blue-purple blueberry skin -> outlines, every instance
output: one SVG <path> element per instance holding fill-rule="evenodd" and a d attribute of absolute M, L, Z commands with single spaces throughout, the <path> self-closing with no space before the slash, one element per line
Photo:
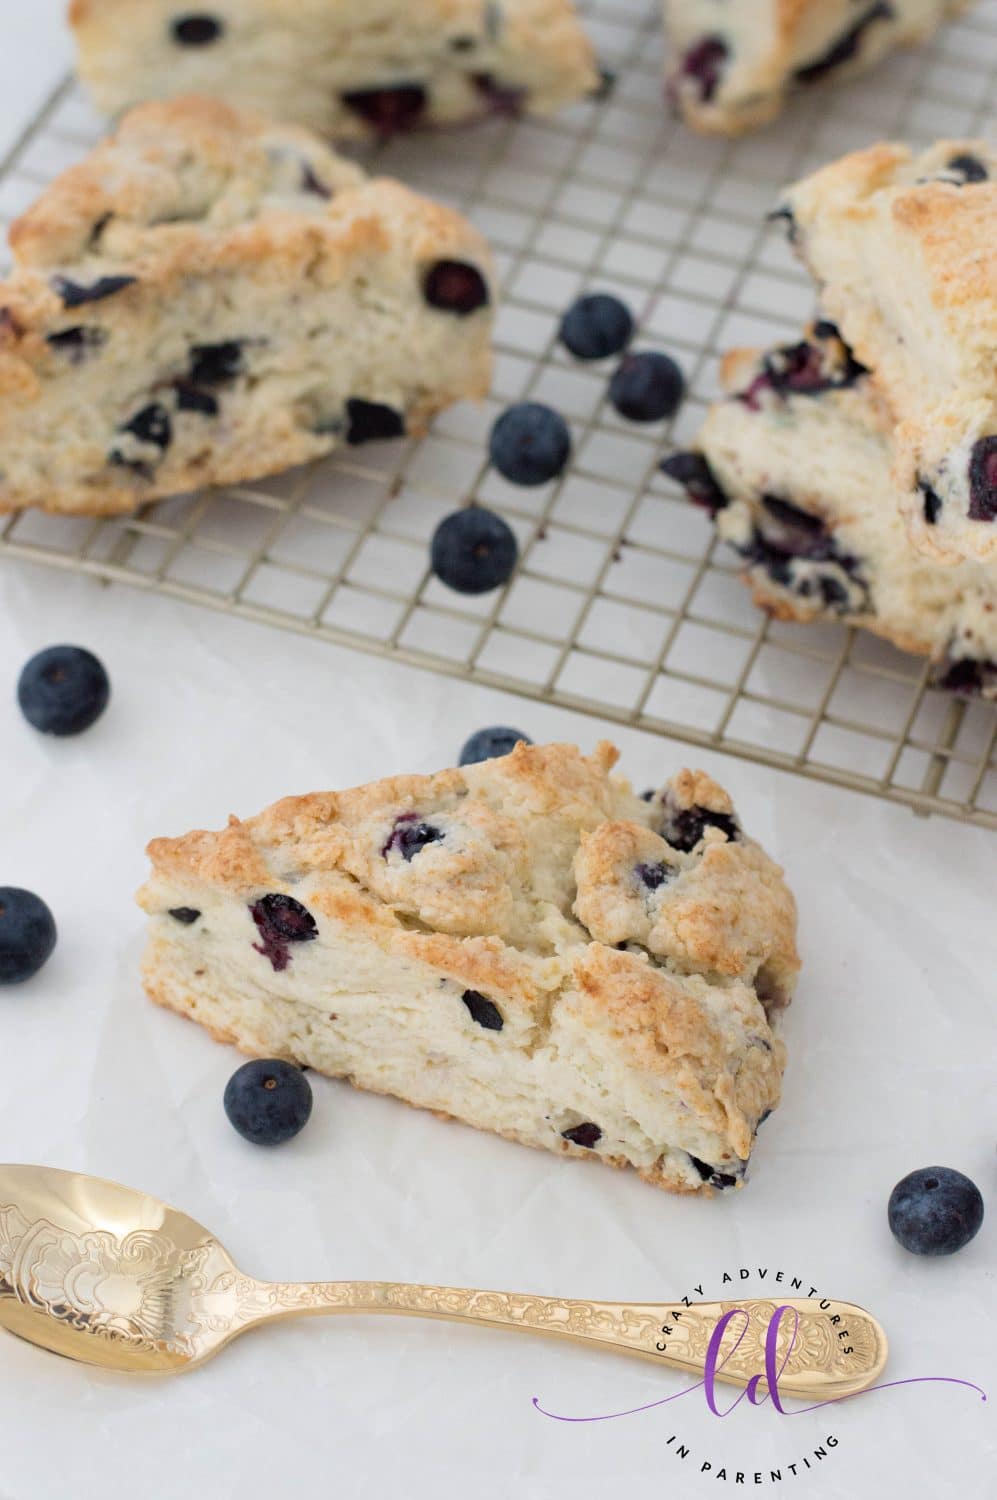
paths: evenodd
<path fill-rule="evenodd" d="M 441 522 L 434 533 L 431 544 L 431 565 L 436 576 L 447 586 L 460 593 L 477 594 L 489 591 L 507 582 L 515 567 L 518 556 L 518 546 L 514 532 L 501 517 L 483 507 L 473 506 L 453 513 Z"/>
<path fill-rule="evenodd" d="M 973 1181 L 956 1169 L 934 1166 L 915 1170 L 897 1183 L 890 1196 L 888 1207 L 888 1225 L 901 1246 L 914 1254 L 936 1256 L 953 1254 L 966 1246 L 978 1232 L 984 1219 L 984 1204 L 979 1190 Z"/>
<path fill-rule="evenodd" d="M 281 1059 L 255 1059 L 242 1065 L 230 1078 L 224 1093 L 224 1109 L 229 1120 L 238 1133 L 253 1144 L 271 1146 L 284 1143 L 299 1133 L 311 1115 L 313 1099 L 310 1085 L 300 1067 Z"/>
<path fill-rule="evenodd" d="M 46 903 L 33 893 L 18 887 L 0 887 L 0 986 L 19 984 L 31 978 L 41 969 L 53 952 L 57 939 L 55 920 Z"/>
<path fill-rule="evenodd" d="M 106 670 L 97 657 L 84 648 L 68 645 L 58 645 L 46 649 L 33 656 L 22 669 L 17 688 L 18 703 L 24 716 L 33 727 L 43 733 L 64 737 L 80 733 L 92 726 L 106 709 L 110 696 L 110 683 Z"/>

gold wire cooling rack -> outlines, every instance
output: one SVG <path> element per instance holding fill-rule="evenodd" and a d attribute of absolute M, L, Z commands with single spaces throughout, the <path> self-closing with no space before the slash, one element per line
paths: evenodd
<path fill-rule="evenodd" d="M 711 748 L 997 830 L 997 712 L 932 690 L 925 665 L 868 636 L 835 626 L 779 624 L 754 611 L 730 554 L 715 544 L 709 523 L 658 470 L 663 451 L 692 437 L 715 390 L 718 357 L 726 347 L 793 337 L 812 308 L 811 285 L 765 217 L 783 182 L 844 151 L 886 136 L 925 144 L 940 135 L 990 134 L 997 120 L 997 0 L 983 0 L 924 49 L 897 57 L 854 85 L 801 97 L 773 129 L 734 143 L 697 139 L 662 110 L 660 0 L 592 0 L 582 7 L 603 61 L 617 76 L 611 95 L 547 121 L 502 119 L 470 130 L 409 137 L 377 149 L 376 166 L 461 207 L 492 240 L 503 284 L 495 390 L 483 407 L 455 407 L 422 442 L 369 445 L 272 480 L 177 498 L 124 518 L 95 521 L 22 514 L 0 526 L 0 553 L 132 585 Z M 582 288 L 615 289 L 640 316 L 638 346 L 666 348 L 683 363 L 690 394 L 670 431 L 627 424 L 606 403 L 607 370 L 573 363 L 556 341 L 559 314 Z M 520 539 L 520 565 L 506 589 L 477 599 L 450 593 L 427 570 L 428 538 L 444 514 L 473 498 L 505 515 Z M 83 153 L 102 129 L 71 81 L 54 93 L 0 168 L 0 219 L 14 218 L 51 177 Z M 509 486 L 486 463 L 487 432 L 504 404 L 528 397 L 557 406 L 574 428 L 574 461 L 563 478 L 537 491 Z"/>

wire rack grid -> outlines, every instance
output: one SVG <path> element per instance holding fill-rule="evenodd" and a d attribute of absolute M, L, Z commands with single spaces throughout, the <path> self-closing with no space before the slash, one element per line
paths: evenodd
<path fill-rule="evenodd" d="M 692 437 L 717 389 L 717 361 L 725 348 L 793 337 L 812 310 L 812 288 L 765 215 L 783 183 L 846 150 L 886 136 L 924 144 L 941 135 L 989 134 L 997 121 L 997 2 L 983 0 L 924 49 L 897 57 L 853 85 L 800 97 L 774 128 L 737 142 L 699 140 L 662 109 L 660 0 L 592 0 L 580 7 L 603 60 L 617 77 L 610 95 L 549 120 L 499 120 L 466 131 L 402 138 L 371 153 L 378 171 L 398 176 L 465 211 L 493 241 L 502 285 L 494 390 L 483 407 L 460 406 L 441 416 L 423 441 L 368 445 L 274 479 L 172 499 L 127 517 L 93 521 L 23 513 L 0 527 L 0 553 L 133 585 L 634 726 L 997 830 L 997 716 L 992 705 L 962 702 L 930 688 L 927 666 L 864 634 L 831 625 L 783 625 L 755 612 L 729 555 L 658 467 L 663 451 Z M 627 423 L 606 403 L 607 368 L 574 363 L 557 342 L 558 313 L 585 288 L 615 289 L 639 315 L 639 347 L 667 349 L 684 366 L 689 394 L 670 431 Z M 507 587 L 476 599 L 450 593 L 429 572 L 427 542 L 441 517 L 472 499 L 500 512 L 518 533 L 520 564 Z M 103 128 L 69 80 L 30 124 L 0 170 L 0 221 L 15 217 L 53 175 L 81 155 Z M 505 404 L 530 397 L 561 409 L 573 428 L 573 461 L 561 479 L 537 490 L 509 486 L 487 464 L 487 432 Z"/>

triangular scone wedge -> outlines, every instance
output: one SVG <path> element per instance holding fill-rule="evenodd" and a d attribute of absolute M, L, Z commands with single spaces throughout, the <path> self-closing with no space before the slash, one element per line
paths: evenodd
<path fill-rule="evenodd" d="M 909 533 L 919 551 L 949 562 L 965 557 L 997 563 L 997 197 L 997 148 L 982 140 L 942 140 L 917 156 L 904 145 L 882 144 L 847 155 L 787 189 L 780 212 L 787 222 L 791 242 L 821 288 L 821 305 L 878 383 L 896 418 L 893 471 Z"/>
<path fill-rule="evenodd" d="M 704 774 L 684 771 L 647 799 L 610 774 L 617 753 L 605 743 L 589 758 L 571 745 L 520 746 L 510 756 L 429 776 L 401 776 L 350 791 L 290 798 L 248 821 L 150 844 L 153 874 L 138 898 L 151 919 L 144 977 L 149 996 L 253 1055 L 284 1057 L 526 1144 L 634 1168 L 649 1182 L 675 1191 L 703 1192 L 741 1185 L 758 1125 L 778 1102 L 785 1052 L 773 1028 L 798 976 L 795 906 L 778 866 L 743 832 L 727 794 Z"/>
<path fill-rule="evenodd" d="M 696 439 L 696 449 L 667 458 L 663 469 L 685 486 L 690 498 L 713 514 L 719 535 L 738 551 L 756 602 L 778 618 L 805 622 L 826 618 L 861 627 L 889 640 L 900 649 L 930 657 L 937 667 L 936 684 L 964 694 L 997 698 L 997 569 L 972 559 L 948 565 L 918 552 L 906 532 L 891 471 L 892 420 L 866 369 L 856 361 L 833 323 L 818 321 L 798 343 L 766 351 L 732 351 L 722 361 L 722 379 L 728 396 L 712 407 Z"/>
<path fill-rule="evenodd" d="M 491 269 L 486 243 L 459 215 L 388 180 L 369 179 L 302 129 L 268 124 L 215 101 L 187 98 L 143 107 L 126 117 L 115 135 L 57 181 L 11 230 L 17 268 L 0 288 L 0 512 L 30 506 L 85 515 L 126 511 L 146 501 L 212 484 L 246 481 L 325 454 L 337 445 L 421 431 L 435 412 L 460 399 L 483 396 L 490 377 Z"/>
<path fill-rule="evenodd" d="M 665 0 L 665 18 L 669 41 L 668 92 L 673 103 L 692 127 L 708 133 L 737 134 L 775 119 L 791 92 L 825 81 L 842 81 L 874 65 L 892 49 L 924 41 L 946 17 L 961 11 L 969 0 L 789 0 Z"/>
<path fill-rule="evenodd" d="M 237 0 L 209 0 L 199 10 L 175 0 L 73 0 L 70 15 L 79 49 L 79 71 L 100 109 L 115 114 L 146 100 L 195 90 L 344 140 L 426 126 L 451 125 L 495 112 L 549 113 L 596 90 L 599 81 L 591 47 L 570 0 Z"/>

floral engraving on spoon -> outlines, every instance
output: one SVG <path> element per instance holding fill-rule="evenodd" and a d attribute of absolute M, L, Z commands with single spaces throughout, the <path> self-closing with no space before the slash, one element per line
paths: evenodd
<path fill-rule="evenodd" d="M 11 1297 L 93 1336 L 126 1341 L 135 1346 L 193 1356 L 198 1329 L 212 1324 L 209 1258 L 221 1249 L 211 1241 L 183 1250 L 161 1233 L 137 1230 L 120 1239 L 106 1230 L 77 1235 L 43 1218 L 29 1222 L 15 1205 L 0 1206 L 0 1298 Z M 177 1335 L 178 1326 L 188 1331 Z"/>

